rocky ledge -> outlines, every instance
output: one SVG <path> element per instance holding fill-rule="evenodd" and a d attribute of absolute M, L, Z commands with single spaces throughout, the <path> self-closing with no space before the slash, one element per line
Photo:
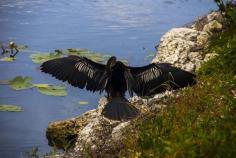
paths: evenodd
<path fill-rule="evenodd" d="M 117 157 L 116 153 L 124 148 L 123 140 L 127 135 L 133 132 L 130 128 L 138 118 L 144 117 L 148 112 L 153 111 L 157 112 L 162 108 L 168 106 L 163 104 L 163 100 L 170 95 L 177 96 L 178 92 L 168 92 L 160 94 L 148 99 L 144 99 L 137 97 L 130 98 L 130 100 L 140 111 L 140 116 L 137 118 L 129 121 L 113 121 L 106 118 L 101 115 L 102 110 L 107 101 L 106 98 L 102 98 L 99 102 L 98 108 L 87 112 L 78 117 L 67 120 L 53 122 L 49 124 L 46 134 L 48 139 L 49 145 L 66 151 L 64 155 L 45 156 L 48 157 L 68 157 L 73 158 L 78 157 Z M 204 49 L 207 45 L 209 39 L 212 34 L 223 30 L 223 18 L 219 12 L 213 12 L 208 15 L 197 20 L 189 27 L 175 28 L 172 29 L 161 38 L 156 57 L 153 60 L 153 62 L 167 62 L 186 70 L 194 72 L 201 66 L 201 64 L 208 60 L 215 55 L 214 53 L 208 54 L 204 54 Z"/>

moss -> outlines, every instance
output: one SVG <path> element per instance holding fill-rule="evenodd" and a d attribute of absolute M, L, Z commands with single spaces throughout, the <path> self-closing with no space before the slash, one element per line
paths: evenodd
<path fill-rule="evenodd" d="M 94 112 L 92 111 L 85 113 L 81 116 L 67 120 L 61 121 L 56 121 L 49 124 L 47 129 L 46 132 L 46 136 L 48 140 L 48 144 L 54 148 L 57 149 L 62 149 L 65 151 L 67 151 L 73 147 L 74 147 L 75 144 L 77 139 L 77 135 L 81 129 L 83 129 L 84 126 L 87 125 L 89 120 L 93 117 L 94 117 Z"/>
<path fill-rule="evenodd" d="M 75 128 L 75 122 L 71 120 L 67 120 L 69 121 L 60 121 L 51 123 L 48 127 L 46 132 L 46 136 L 48 140 L 48 144 L 51 146 L 56 147 L 56 148 L 65 150 L 65 151 L 71 147 L 75 144 L 75 141 L 77 136 Z"/>

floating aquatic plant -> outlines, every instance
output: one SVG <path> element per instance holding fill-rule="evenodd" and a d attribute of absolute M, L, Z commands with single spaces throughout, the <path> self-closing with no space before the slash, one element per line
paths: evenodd
<path fill-rule="evenodd" d="M 34 63 L 39 64 L 40 64 L 46 61 L 62 57 L 63 55 L 63 54 L 59 52 L 56 52 L 52 53 L 37 53 L 30 55 L 31 58 Z"/>
<path fill-rule="evenodd" d="M 67 96 L 67 91 L 66 93 L 65 87 L 60 86 L 56 86 L 45 84 L 35 84 L 33 85 L 37 88 L 39 92 L 46 95 L 57 96 Z"/>
<path fill-rule="evenodd" d="M 4 58 L 0 58 L 0 61 L 5 62 L 12 62 L 17 59 L 14 57 L 2 57 Z"/>
<path fill-rule="evenodd" d="M 16 77 L 10 80 L 0 80 L 0 84 L 9 84 L 10 87 L 15 90 L 25 90 L 31 88 L 37 88 L 37 90 L 41 93 L 46 95 L 57 96 L 66 96 L 67 94 L 65 87 L 61 86 L 57 86 L 46 84 L 33 84 L 32 81 L 32 77 L 28 76 L 24 77 L 20 76 L 16 76 Z"/>
<path fill-rule="evenodd" d="M 79 101 L 79 104 L 82 105 L 88 105 L 88 102 L 86 101 Z"/>
<path fill-rule="evenodd" d="M 20 90 L 32 88 L 33 86 L 31 82 L 32 82 L 32 77 L 26 76 L 27 77 L 18 76 L 13 79 L 9 81 L 9 84 L 12 89 L 16 90 Z"/>
<path fill-rule="evenodd" d="M 69 48 L 71 49 L 63 50 L 56 49 L 53 53 L 37 53 L 33 54 L 30 56 L 33 62 L 37 64 L 40 64 L 46 61 L 58 58 L 65 56 L 72 55 L 84 56 L 96 62 L 103 63 L 108 60 L 108 58 L 111 56 L 107 54 L 98 53 L 90 51 L 86 49 L 81 49 Z"/>
<path fill-rule="evenodd" d="M 14 112 L 20 112 L 24 110 L 21 108 L 21 107 L 13 105 L 0 105 L 0 111 Z"/>

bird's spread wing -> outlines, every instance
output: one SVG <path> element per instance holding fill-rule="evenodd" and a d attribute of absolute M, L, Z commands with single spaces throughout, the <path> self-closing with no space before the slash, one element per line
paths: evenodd
<path fill-rule="evenodd" d="M 148 96 L 157 93 L 163 92 L 169 88 L 175 89 L 187 86 L 193 84 L 195 80 L 194 79 L 195 75 L 191 73 L 172 66 L 170 66 L 172 65 L 167 63 L 157 64 L 153 63 L 143 67 L 127 67 L 125 72 L 125 76 L 128 90 L 131 96 L 132 96 L 134 91 L 138 96 Z"/>
<path fill-rule="evenodd" d="M 98 91 L 102 92 L 105 88 L 107 83 L 107 75 L 106 70 L 105 72 L 106 67 L 105 65 L 94 62 L 85 57 L 83 57 L 71 55 L 71 56 L 55 59 L 44 62 L 41 66 L 41 70 L 46 73 L 48 73 L 60 80 L 65 81 L 66 81 L 73 86 L 78 87 L 82 89 L 85 87 L 87 90 L 94 91 L 92 92 Z"/>
<path fill-rule="evenodd" d="M 133 95 L 133 91 L 134 92 L 138 95 L 142 96 L 146 95 L 144 91 L 145 91 L 146 84 L 147 85 L 153 80 L 157 78 L 161 75 L 162 72 L 161 71 L 158 65 L 154 64 L 152 64 L 142 67 L 127 67 L 127 68 L 125 72 L 125 76 L 127 84 L 127 88 L 131 96 Z"/>

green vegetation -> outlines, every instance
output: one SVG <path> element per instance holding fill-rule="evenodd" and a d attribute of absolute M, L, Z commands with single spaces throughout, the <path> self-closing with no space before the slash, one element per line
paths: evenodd
<path fill-rule="evenodd" d="M 32 82 L 32 77 L 26 76 L 27 77 L 17 76 L 15 78 L 9 81 L 9 84 L 12 89 L 17 90 L 22 90 L 32 88 L 33 86 L 31 82 Z"/>
<path fill-rule="evenodd" d="M 61 86 L 57 86 L 46 84 L 33 84 L 32 81 L 32 77 L 28 76 L 24 77 L 20 76 L 16 76 L 16 77 L 10 80 L 0 80 L 0 84 L 9 84 L 10 87 L 14 90 L 24 90 L 32 88 L 37 88 L 37 90 L 41 93 L 46 95 L 57 96 L 67 96 L 67 91 L 66 93 L 65 87 Z"/>
<path fill-rule="evenodd" d="M 0 58 L 0 61 L 5 62 L 12 62 L 17 58 L 13 57 L 2 57 L 4 58 Z"/>
<path fill-rule="evenodd" d="M 46 53 L 40 54 L 42 53 L 37 53 L 30 55 L 31 58 L 33 62 L 37 64 L 41 64 L 46 61 L 58 58 L 63 57 L 63 54 L 59 52 L 54 52 L 56 53 Z"/>
<path fill-rule="evenodd" d="M 59 86 L 54 86 L 46 84 L 34 84 L 35 87 L 37 87 L 38 91 L 43 94 L 53 96 L 67 96 L 67 91 L 66 93 L 65 87 Z"/>
<path fill-rule="evenodd" d="M 139 129 L 139 131 L 126 139 L 126 148 L 121 153 L 127 157 L 153 157 L 158 158 L 187 157 L 205 157 L 209 158 L 216 157 L 233 158 L 236 154 L 236 69 L 236 8 L 229 4 L 220 3 L 224 6 L 225 10 L 221 10 L 226 20 L 227 24 L 225 31 L 213 36 L 209 44 L 209 46 L 206 50 L 206 53 L 217 53 L 218 55 L 202 66 L 198 73 L 198 84 L 192 87 L 187 88 L 181 91 L 179 97 L 172 97 L 162 102 L 168 106 L 165 108 L 160 112 L 153 111 L 147 118 L 143 119 L 141 117 L 136 125 Z"/>
<path fill-rule="evenodd" d="M 21 108 L 21 107 L 13 105 L 0 105 L 0 111 L 11 112 L 20 112 L 24 110 Z"/>
<path fill-rule="evenodd" d="M 84 101 L 79 101 L 79 105 L 88 105 L 89 103 L 90 102 Z"/>
<path fill-rule="evenodd" d="M 101 63 L 105 63 L 103 62 L 107 61 L 110 56 L 111 55 L 106 55 L 90 51 L 86 49 L 78 49 L 70 48 L 72 49 L 62 50 L 55 50 L 55 52 L 51 53 L 37 53 L 33 54 L 30 56 L 33 62 L 37 64 L 40 64 L 46 61 L 54 59 L 63 57 L 64 56 L 73 55 L 84 56 L 92 60 Z"/>
<path fill-rule="evenodd" d="M 33 148 L 29 151 L 24 152 L 24 156 L 28 158 L 39 158 L 39 157 L 38 153 L 39 149 L 38 147 L 31 147 Z"/>

